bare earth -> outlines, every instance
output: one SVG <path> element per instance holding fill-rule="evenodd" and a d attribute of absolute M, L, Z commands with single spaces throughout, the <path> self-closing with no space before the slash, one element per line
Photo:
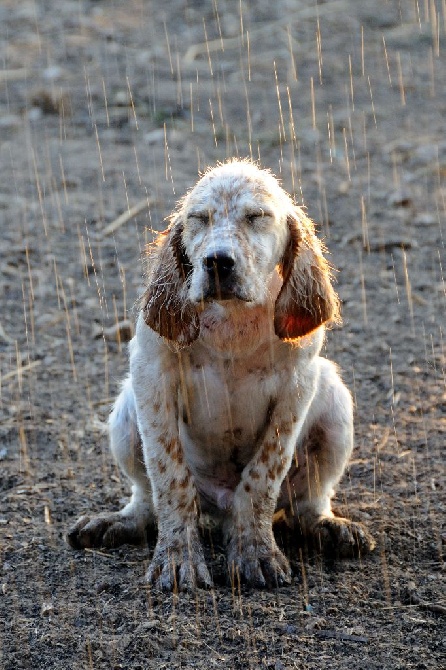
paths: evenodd
<path fill-rule="evenodd" d="M 1 228 L 0 399 L 0 543 L 2 566 L 0 597 L 0 666 L 5 669 L 151 668 L 392 669 L 441 669 L 445 660 L 444 523 L 445 503 L 445 405 L 444 379 L 446 167 L 446 113 L 445 4 L 440 0 L 343 0 L 207 1 L 201 0 L 28 1 L 4 0 L 0 6 L 0 224 Z M 216 585 L 214 591 L 175 595 L 158 594 L 143 582 L 153 547 L 81 552 L 69 549 L 63 535 L 79 514 L 119 508 L 128 491 L 109 455 L 104 424 L 127 365 L 126 345 L 117 341 L 115 323 L 136 316 L 133 306 L 142 286 L 141 252 L 183 191 L 195 182 L 198 170 L 231 156 L 252 156 L 274 171 L 318 223 L 339 272 L 338 289 L 343 302 L 344 326 L 329 333 L 326 354 L 338 362 L 356 401 L 356 451 L 336 499 L 337 510 L 365 523 L 377 539 L 376 552 L 357 561 L 328 561 L 278 530 L 295 572 L 294 584 L 276 591 L 234 591 L 226 584 L 224 552 L 218 537 L 206 533 L 204 543 Z M 116 220 L 136 205 L 138 214 Z"/>

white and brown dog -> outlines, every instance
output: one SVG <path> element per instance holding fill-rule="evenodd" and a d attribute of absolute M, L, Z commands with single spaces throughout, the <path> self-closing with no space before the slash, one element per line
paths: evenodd
<path fill-rule="evenodd" d="M 132 485 L 132 500 L 119 512 L 81 518 L 68 534 L 69 543 L 76 548 L 143 542 L 147 526 L 158 524 L 158 540 L 147 576 L 149 582 L 167 590 L 211 585 L 211 578 L 204 557 L 197 526 L 201 510 L 219 517 L 223 523 L 230 573 L 255 587 L 290 582 L 290 565 L 277 545 L 271 525 L 276 508 L 285 508 L 298 529 L 336 544 L 340 555 L 371 550 L 375 543 L 361 525 L 333 515 L 330 500 L 347 464 L 353 445 L 352 400 L 333 363 L 319 356 L 324 336 L 324 324 L 338 320 L 338 301 L 314 226 L 269 173 L 249 162 L 233 161 L 210 169 L 182 200 L 149 254 L 149 278 L 130 351 L 130 372 L 110 416 L 111 451 Z"/>

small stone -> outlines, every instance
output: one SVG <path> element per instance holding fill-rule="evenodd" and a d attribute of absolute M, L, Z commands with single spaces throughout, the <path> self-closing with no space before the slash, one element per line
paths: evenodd
<path fill-rule="evenodd" d="M 27 111 L 27 117 L 30 122 L 34 122 L 40 120 L 40 119 L 43 115 L 42 109 L 40 107 L 34 106 Z"/>
<path fill-rule="evenodd" d="M 420 213 L 415 217 L 414 222 L 415 225 L 422 225 L 426 226 L 430 225 L 434 225 L 438 223 L 438 217 L 430 213 L 426 212 L 424 213 Z"/>
<path fill-rule="evenodd" d="M 122 107 L 128 107 L 130 104 L 130 100 L 128 91 L 124 90 L 120 90 L 122 91 L 118 91 L 114 94 L 112 102 L 115 106 Z"/>
<path fill-rule="evenodd" d="M 160 128 L 151 131 L 145 134 L 144 137 L 145 142 L 149 145 L 164 144 L 165 139 L 165 135 L 164 128 Z"/>
<path fill-rule="evenodd" d="M 41 608 L 41 615 L 44 616 L 49 616 L 54 613 L 54 608 L 52 603 L 48 602 L 43 602 Z"/>
<path fill-rule="evenodd" d="M 408 190 L 404 189 L 398 189 L 391 193 L 388 197 L 388 204 L 395 207 L 409 207 L 413 204 L 413 200 L 411 194 Z"/>
<path fill-rule="evenodd" d="M 7 114 L 0 117 L 0 128 L 5 129 L 11 130 L 18 129 L 22 124 L 21 118 L 17 115 L 11 114 Z"/>
<path fill-rule="evenodd" d="M 369 251 L 391 251 L 395 249 L 408 249 L 413 248 L 417 246 L 415 240 L 409 238 L 396 236 L 369 242 Z"/>
<path fill-rule="evenodd" d="M 305 630 L 307 631 L 320 630 L 326 626 L 326 620 L 322 617 L 317 617 L 310 619 L 310 620 L 305 626 Z"/>
<path fill-rule="evenodd" d="M 68 117 L 71 113 L 71 100 L 69 95 L 65 92 L 61 92 L 56 95 L 54 95 L 49 91 L 45 89 L 41 89 L 34 92 L 31 97 L 31 104 L 33 108 L 39 108 L 44 115 L 57 115 L 61 114 Z"/>
<path fill-rule="evenodd" d="M 52 66 L 48 66 L 43 72 L 43 75 L 44 79 L 51 81 L 57 79 L 61 77 L 63 73 L 62 68 L 56 65 Z"/>

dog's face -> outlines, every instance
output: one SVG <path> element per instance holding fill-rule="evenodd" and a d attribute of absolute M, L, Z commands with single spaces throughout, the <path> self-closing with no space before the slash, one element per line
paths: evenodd
<path fill-rule="evenodd" d="M 276 180 L 266 173 L 262 173 L 252 166 L 244 165 L 238 171 L 230 163 L 205 175 L 185 198 L 180 211 L 181 224 L 183 228 L 182 241 L 186 255 L 190 261 L 190 275 L 188 279 L 188 300 L 199 305 L 209 300 L 224 301 L 235 299 L 255 304 L 264 304 L 268 297 L 271 286 L 271 278 L 283 255 L 288 236 L 287 217 L 283 207 L 283 192 L 278 191 Z"/>
<path fill-rule="evenodd" d="M 337 315 L 337 299 L 331 284 L 328 266 L 322 255 L 321 245 L 314 234 L 313 224 L 293 202 L 270 173 L 248 162 L 235 161 L 215 168 L 206 173 L 180 203 L 167 230 L 161 234 L 151 252 L 150 281 L 141 303 L 146 323 L 164 337 L 184 345 L 193 342 L 200 334 L 200 314 L 209 302 L 220 302 L 230 307 L 232 300 L 261 306 L 275 300 L 274 323 L 276 334 L 283 339 L 302 337 Z"/>

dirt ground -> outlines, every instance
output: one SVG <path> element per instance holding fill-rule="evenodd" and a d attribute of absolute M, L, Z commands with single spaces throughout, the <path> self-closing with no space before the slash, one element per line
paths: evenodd
<path fill-rule="evenodd" d="M 446 134 L 445 2 L 440 0 L 285 0 L 249 2 L 190 0 L 144 1 L 4 0 L 0 5 L 0 224 L 1 228 L 0 397 L 0 526 L 2 571 L 0 595 L 0 665 L 4 670 L 74 668 L 168 668 L 430 669 L 445 667 L 444 527 L 445 497 L 444 455 L 446 398 L 444 389 Z M 336 266 L 345 324 L 329 333 L 325 353 L 338 362 L 356 403 L 356 450 L 335 502 L 338 510 L 365 523 L 378 540 L 376 552 L 358 561 L 329 561 L 281 536 L 295 571 L 294 585 L 274 591 L 232 591 L 225 581 L 224 556 L 218 538 L 205 537 L 206 551 L 216 584 L 214 591 L 175 595 L 159 594 L 145 584 L 144 574 L 154 547 L 82 552 L 72 551 L 63 540 L 69 526 L 81 513 L 118 509 L 127 495 L 126 485 L 109 456 L 104 424 L 127 365 L 126 345 L 116 340 L 116 322 L 135 318 L 134 304 L 142 285 L 142 249 L 201 168 L 231 156 L 253 156 L 276 173 L 317 222 Z"/>

